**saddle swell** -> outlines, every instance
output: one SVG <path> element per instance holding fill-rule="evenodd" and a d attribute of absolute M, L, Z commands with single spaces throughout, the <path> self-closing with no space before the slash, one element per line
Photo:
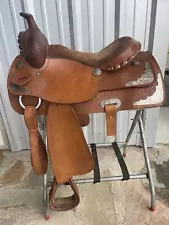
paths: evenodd
<path fill-rule="evenodd" d="M 7 85 L 11 107 L 18 113 L 24 115 L 26 125 L 28 129 L 30 137 L 30 145 L 32 166 L 37 174 L 42 174 L 46 173 L 47 167 L 47 156 L 45 146 L 38 131 L 37 119 L 37 115 L 47 115 L 47 133 L 48 153 L 50 157 L 54 174 L 54 179 L 49 198 L 50 206 L 53 210 L 67 210 L 77 206 L 80 200 L 78 190 L 72 178 L 74 176 L 85 174 L 93 170 L 94 166 L 93 158 L 84 137 L 81 127 L 88 125 L 90 121 L 89 114 L 103 112 L 106 114 L 107 136 L 110 138 L 111 144 L 116 132 L 116 124 L 115 117 L 117 111 L 157 107 L 163 104 L 165 95 L 162 75 L 158 64 L 152 55 L 148 52 L 142 52 L 140 43 L 129 37 L 123 37 L 115 41 L 98 53 L 87 53 L 72 50 L 60 45 L 49 45 L 45 36 L 41 32 L 37 26 L 31 14 L 20 13 L 27 20 L 29 28 L 24 32 L 20 33 L 18 39 L 21 54 L 15 58 L 10 68 L 7 81 Z M 54 201 L 57 184 L 62 184 L 68 182 L 74 194 L 72 196 Z"/>

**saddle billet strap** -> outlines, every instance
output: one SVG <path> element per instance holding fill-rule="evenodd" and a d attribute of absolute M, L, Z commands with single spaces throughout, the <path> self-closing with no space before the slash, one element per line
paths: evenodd
<path fill-rule="evenodd" d="M 116 106 L 112 104 L 108 105 L 105 105 L 106 119 L 107 132 L 107 136 L 111 141 L 113 138 L 113 141 L 116 135 Z"/>
<path fill-rule="evenodd" d="M 78 188 L 76 184 L 74 182 L 72 178 L 70 178 L 68 182 L 71 188 L 74 193 L 72 196 L 60 198 L 55 198 L 55 194 L 57 189 L 57 183 L 55 177 L 54 177 L 52 186 L 49 193 L 49 204 L 51 209 L 55 211 L 64 211 L 69 210 L 74 208 L 79 204 L 80 200 Z"/>
<path fill-rule="evenodd" d="M 48 162 L 46 148 L 41 136 L 38 130 L 38 126 L 37 119 L 36 110 L 35 106 L 26 106 L 25 108 L 24 115 L 25 123 L 28 129 L 29 133 L 30 144 L 31 158 L 32 167 L 33 167 L 36 174 L 41 175 L 46 174 L 48 165 Z"/>

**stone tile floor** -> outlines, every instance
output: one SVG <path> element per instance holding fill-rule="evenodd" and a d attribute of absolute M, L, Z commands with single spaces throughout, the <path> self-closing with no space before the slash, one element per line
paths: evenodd
<path fill-rule="evenodd" d="M 43 177 L 39 177 L 35 175 L 30 165 L 29 151 L 25 151 L 14 153 L 5 151 L 0 153 L 0 225 L 42 225 L 46 224 L 53 225 L 109 225 L 169 225 L 169 146 L 164 146 L 160 145 L 153 149 L 149 149 L 149 154 L 151 159 L 151 163 L 155 184 L 157 196 L 157 208 L 153 214 L 148 208 L 150 203 L 150 196 L 147 181 L 136 180 L 121 182 L 118 181 L 109 183 L 87 184 L 79 185 L 81 199 L 81 203 L 76 209 L 65 212 L 50 212 L 51 217 L 49 221 L 45 221 L 43 216 L 42 187 Z M 99 149 L 99 159 L 102 176 L 116 175 L 120 174 L 120 170 L 112 150 Z M 145 169 L 143 156 L 141 148 L 129 147 L 126 161 L 130 172 L 143 172 Z M 67 187 L 58 187 L 58 195 L 68 193 Z M 49 180 L 52 179 L 51 169 L 49 169 Z M 91 173 L 85 176 L 93 176 Z"/>

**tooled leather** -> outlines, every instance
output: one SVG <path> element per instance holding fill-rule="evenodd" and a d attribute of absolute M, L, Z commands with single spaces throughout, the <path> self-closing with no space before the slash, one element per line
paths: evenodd
<path fill-rule="evenodd" d="M 15 65 L 15 71 L 14 68 L 12 72 L 11 70 L 11 76 L 12 74 L 11 81 L 12 83 L 20 86 L 23 86 L 29 82 L 32 78 L 31 74 L 30 74 L 28 70 L 26 74 L 25 72 L 24 65 L 25 61 L 23 60 L 20 61 L 19 59 Z M 21 65 L 19 66 L 16 64 L 20 63 Z"/>
<path fill-rule="evenodd" d="M 145 71 L 145 63 L 147 63 L 148 62 L 152 70 L 152 72 L 155 76 L 155 72 L 152 65 L 152 58 L 150 54 L 146 52 L 140 52 L 133 61 L 130 63 L 125 67 L 117 71 L 112 72 L 109 74 L 105 72 L 102 72 L 101 79 L 99 87 L 99 90 L 102 91 L 124 88 L 141 87 L 148 86 L 152 84 L 153 80 L 150 82 L 148 81 L 144 83 L 140 83 L 130 86 L 126 86 L 127 83 L 131 81 L 136 80 L 142 76 L 142 75 Z M 139 65 L 135 65 L 132 62 L 139 62 Z"/>
<path fill-rule="evenodd" d="M 33 89 L 33 95 L 39 95 L 40 92 L 46 87 L 47 87 L 47 83 L 46 83 L 45 79 L 44 79 L 40 77 L 33 76 L 31 80 L 32 81 L 27 84 L 27 89 L 32 91 Z"/>
<path fill-rule="evenodd" d="M 137 90 L 131 89 L 126 89 L 109 91 L 105 91 L 99 92 L 97 96 L 92 100 L 89 101 L 85 103 L 74 104 L 73 107 L 76 112 L 82 112 L 87 113 L 85 112 L 91 113 L 104 112 L 104 108 L 102 108 L 100 104 L 102 100 L 113 99 L 119 99 L 121 102 L 122 103 L 120 107 L 116 109 L 116 111 L 129 110 L 138 108 L 133 106 L 133 103 L 141 99 L 146 99 L 145 88 L 137 88 Z M 155 89 L 154 87 L 147 87 L 148 96 L 150 96 L 154 93 Z M 151 105 L 147 105 L 149 106 L 145 106 L 145 108 L 147 107 L 151 107 Z M 138 97 L 141 96 L 141 98 Z"/>
<path fill-rule="evenodd" d="M 46 65 L 40 70 L 35 69 L 31 67 L 26 63 L 24 64 L 25 68 L 25 73 L 32 74 L 32 80 L 23 86 L 22 85 L 23 90 L 17 89 L 15 86 L 15 90 L 11 84 L 15 83 L 14 84 L 19 87 L 15 81 L 14 83 L 14 77 L 16 74 L 15 63 L 23 58 L 20 56 L 14 60 L 14 62 L 11 67 L 9 74 L 12 72 L 14 75 L 12 78 L 8 75 L 8 88 L 11 93 L 21 95 L 28 95 L 28 91 L 30 96 L 36 96 L 51 102 L 68 103 L 86 101 L 93 98 L 96 94 L 98 90 L 99 81 L 100 77 L 96 77 L 92 75 L 92 68 L 85 66 L 74 61 L 63 59 L 53 59 L 47 60 Z M 39 74 L 37 75 L 38 70 Z"/>
<path fill-rule="evenodd" d="M 15 64 L 23 58 L 21 57 L 16 57 L 16 62 L 12 64 L 9 74 L 14 74 L 8 77 L 8 88 L 10 92 L 15 94 L 22 95 L 27 95 L 36 96 L 48 101 L 60 103 L 75 103 L 92 99 L 96 95 L 98 91 L 106 90 L 110 90 L 123 88 L 127 88 L 126 83 L 141 77 L 144 72 L 145 68 L 145 62 L 151 62 L 151 58 L 149 54 L 141 52 L 137 55 L 136 60 L 141 63 L 135 66 L 132 64 L 130 64 L 118 71 L 110 73 L 103 71 L 100 77 L 94 77 L 92 74 L 92 68 L 83 65 L 78 63 L 67 60 L 59 60 L 61 59 L 46 62 L 45 66 L 39 70 L 33 68 L 24 62 L 22 67 L 18 69 L 15 68 Z M 21 69 L 21 73 L 31 75 L 31 80 L 25 84 L 20 84 L 17 78 L 19 69 Z M 132 87 L 147 86 L 152 83 L 147 83 L 142 84 L 132 85 Z M 67 63 L 67 69 L 61 66 Z M 71 74 L 68 73 L 72 70 Z M 15 86 L 12 85 L 14 82 Z M 21 86 L 23 88 L 18 88 Z M 51 90 L 56 90 L 52 92 Z"/>
<path fill-rule="evenodd" d="M 146 99 L 147 97 L 152 95 L 155 92 L 157 84 L 157 79 L 156 75 L 160 72 L 161 74 L 161 72 L 157 63 L 153 56 L 149 53 L 147 52 L 145 53 L 141 53 L 144 57 L 144 54 L 145 54 L 148 60 L 152 67 L 152 69 L 155 75 L 154 80 L 149 86 L 145 87 L 133 88 L 129 88 L 117 90 L 105 91 L 100 91 L 94 99 L 88 102 L 75 104 L 73 105 L 77 113 L 78 112 L 90 113 L 99 112 L 103 112 L 103 110 L 100 106 L 100 102 L 103 100 L 115 98 L 120 99 L 121 103 L 121 107 L 117 109 L 118 111 L 123 110 L 131 109 L 135 108 L 139 108 L 139 106 L 133 106 L 133 103 L 137 101 Z M 23 110 L 19 104 L 18 100 L 18 96 L 14 95 L 11 94 L 9 89 L 9 96 L 11 104 L 14 110 L 21 114 L 23 114 Z M 37 111 L 38 114 L 43 114 L 44 116 L 47 112 L 48 102 L 42 99 L 42 103 L 38 110 Z M 30 104 L 32 100 L 32 98 L 30 101 L 29 101 L 24 102 Z M 150 107 L 153 105 L 147 105 L 144 107 Z M 25 96 L 25 98 L 30 98 L 30 96 Z M 38 102 L 37 98 L 33 97 L 32 96 L 33 100 L 35 98 Z M 162 105 L 160 104 L 156 104 L 153 106 L 158 105 Z M 24 101 L 24 95 L 23 97 L 23 103 Z"/>
<path fill-rule="evenodd" d="M 155 92 L 157 84 L 157 80 L 150 86 L 141 88 L 131 88 L 118 90 L 104 91 L 99 92 L 95 98 L 91 100 L 84 103 L 82 102 L 83 103 L 74 104 L 72 105 L 76 113 L 86 113 L 88 114 L 93 113 L 104 112 L 104 109 L 100 106 L 101 101 L 109 99 L 119 99 L 121 102 L 121 106 L 115 111 L 119 111 L 126 110 L 141 108 L 138 106 L 133 106 L 133 103 L 137 101 L 146 99 L 147 97 L 152 95 Z M 11 104 L 14 110 L 20 114 L 23 114 L 23 110 L 19 103 L 18 96 L 13 95 L 9 93 L 9 96 Z M 37 114 L 40 115 L 46 115 L 49 102 L 42 100 L 42 103 L 39 109 L 37 109 Z M 156 106 L 160 106 L 162 103 L 158 104 L 141 106 L 146 108 Z M 32 100 L 31 100 L 26 104 L 31 104 Z M 35 102 L 34 100 L 34 104 L 36 105 Z"/>
<path fill-rule="evenodd" d="M 104 112 L 104 108 L 102 108 L 100 104 L 102 100 L 113 99 L 118 99 L 122 102 L 121 103 L 120 107 L 116 109 L 116 111 L 129 110 L 133 109 L 148 108 L 158 106 L 162 106 L 163 102 L 152 104 L 137 106 L 138 105 L 133 105 L 134 103 L 140 100 L 145 100 L 147 97 L 152 96 L 155 91 L 158 84 L 157 79 L 157 75 L 159 72 L 162 80 L 163 80 L 161 71 L 156 61 L 152 55 L 148 52 L 145 54 L 150 55 L 150 60 L 155 76 L 154 80 L 150 86 L 145 87 L 122 89 L 118 90 L 106 91 L 100 91 L 97 96 L 93 99 L 85 103 L 75 104 L 74 103 L 73 107 L 76 112 L 81 112 L 82 110 L 85 114 L 87 112 L 89 113 Z M 164 92 L 164 89 L 160 91 Z"/>

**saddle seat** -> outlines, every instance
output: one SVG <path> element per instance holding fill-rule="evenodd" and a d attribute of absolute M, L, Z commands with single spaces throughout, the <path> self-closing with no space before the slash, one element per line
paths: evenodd
<path fill-rule="evenodd" d="M 96 53 L 83 52 L 70 49 L 61 45 L 51 45 L 47 46 L 47 58 L 61 58 L 73 60 L 84 64 L 90 66 L 97 68 L 99 68 L 106 71 L 114 71 L 119 69 L 126 65 L 137 55 L 141 48 L 141 46 L 139 42 L 130 37 L 125 36 L 127 37 L 122 37 L 116 40 L 100 51 Z"/>
<path fill-rule="evenodd" d="M 28 23 L 29 27 L 25 32 L 20 32 L 18 36 L 18 40 L 19 44 L 20 52 L 26 60 L 32 67 L 37 68 L 41 68 L 45 64 L 46 58 L 63 59 L 68 59 L 79 62 L 86 65 L 101 69 L 107 71 L 112 71 L 117 70 L 123 67 L 129 63 L 139 52 L 141 48 L 141 44 L 137 41 L 130 37 L 122 37 L 116 40 L 110 44 L 102 50 L 97 53 L 93 53 L 77 51 L 68 48 L 61 45 L 49 45 L 47 40 L 44 34 L 40 31 L 31 14 L 23 13 L 19 14 L 26 19 Z"/>

